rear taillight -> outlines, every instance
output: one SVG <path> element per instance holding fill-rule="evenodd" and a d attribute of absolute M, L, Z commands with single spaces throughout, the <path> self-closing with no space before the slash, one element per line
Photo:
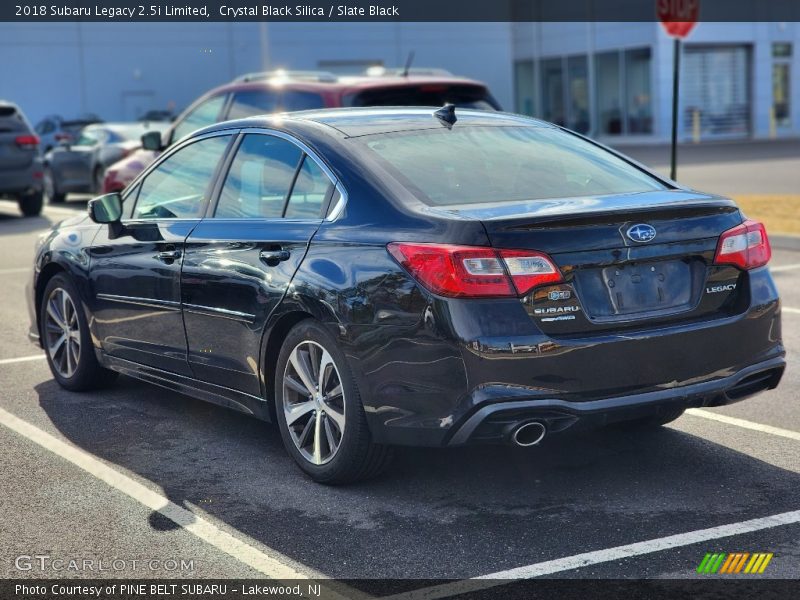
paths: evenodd
<path fill-rule="evenodd" d="M 71 134 L 67 133 L 57 133 L 54 137 L 57 142 L 68 142 L 72 141 L 73 137 Z"/>
<path fill-rule="evenodd" d="M 39 142 L 39 138 L 34 135 L 20 135 L 15 138 L 15 142 L 17 146 L 23 149 L 34 149 L 38 146 Z"/>
<path fill-rule="evenodd" d="M 759 222 L 748 220 L 743 223 L 722 233 L 718 243 L 714 264 L 731 264 L 743 269 L 750 269 L 766 265 L 771 257 L 771 249 L 764 225 Z"/>
<path fill-rule="evenodd" d="M 388 251 L 420 284 L 435 294 L 451 297 L 512 297 L 524 295 L 535 287 L 562 281 L 562 275 L 554 263 L 546 254 L 528 250 L 507 250 L 482 247 L 418 243 L 398 243 L 387 245 Z"/>

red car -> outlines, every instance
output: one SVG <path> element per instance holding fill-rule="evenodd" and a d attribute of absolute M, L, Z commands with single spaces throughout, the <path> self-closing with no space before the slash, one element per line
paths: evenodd
<path fill-rule="evenodd" d="M 422 69 L 405 74 L 400 73 L 377 76 L 356 76 L 338 77 L 329 73 L 276 71 L 246 75 L 206 93 L 184 111 L 162 137 L 162 150 L 138 149 L 106 170 L 103 189 L 104 193 L 122 190 L 168 146 L 193 131 L 220 121 L 267 113 L 339 107 L 390 106 L 441 106 L 448 101 L 459 107 L 500 111 L 500 107 L 484 83 L 450 75 L 443 71 Z"/>

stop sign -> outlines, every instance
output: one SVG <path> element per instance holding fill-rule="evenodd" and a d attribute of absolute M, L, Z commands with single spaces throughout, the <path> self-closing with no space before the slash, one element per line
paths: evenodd
<path fill-rule="evenodd" d="M 672 37 L 679 38 L 683 38 L 687 36 L 694 27 L 698 18 L 700 0 L 657 0 L 656 8 L 658 17 L 667 34 Z"/>

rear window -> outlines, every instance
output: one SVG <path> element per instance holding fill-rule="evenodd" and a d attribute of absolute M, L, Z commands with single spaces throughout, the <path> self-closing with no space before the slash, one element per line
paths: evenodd
<path fill-rule="evenodd" d="M 304 91 L 286 90 L 278 93 L 270 90 L 249 90 L 235 93 L 229 110 L 228 119 L 234 119 L 275 112 L 286 112 L 324 108 L 324 100 L 319 94 Z"/>
<path fill-rule="evenodd" d="M 461 126 L 456 124 L 451 131 L 446 128 L 408 131 L 364 136 L 354 140 L 366 147 L 371 155 L 423 202 L 435 206 L 487 203 L 632 193 L 666 189 L 665 185 L 641 170 L 603 149 L 566 132 L 547 127 L 519 126 Z"/>
<path fill-rule="evenodd" d="M 0 106 L 0 133 L 6 132 L 28 131 L 28 126 L 21 113 L 13 106 L 9 106 Z"/>
<path fill-rule="evenodd" d="M 379 89 L 374 89 L 345 95 L 343 99 L 344 106 L 426 106 L 439 107 L 447 103 L 451 103 L 458 107 L 485 110 L 500 110 L 499 105 L 484 87 L 468 85 L 426 84 L 414 86 L 396 86 Z"/>

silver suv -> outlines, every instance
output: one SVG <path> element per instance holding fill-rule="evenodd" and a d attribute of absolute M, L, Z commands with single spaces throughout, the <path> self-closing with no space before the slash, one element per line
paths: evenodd
<path fill-rule="evenodd" d="M 43 169 L 38 137 L 34 133 L 29 123 L 21 111 L 15 104 L 0 100 L 0 196 L 9 196 L 17 200 L 21 211 L 26 216 L 35 216 L 41 212 L 43 202 L 42 183 Z"/>

